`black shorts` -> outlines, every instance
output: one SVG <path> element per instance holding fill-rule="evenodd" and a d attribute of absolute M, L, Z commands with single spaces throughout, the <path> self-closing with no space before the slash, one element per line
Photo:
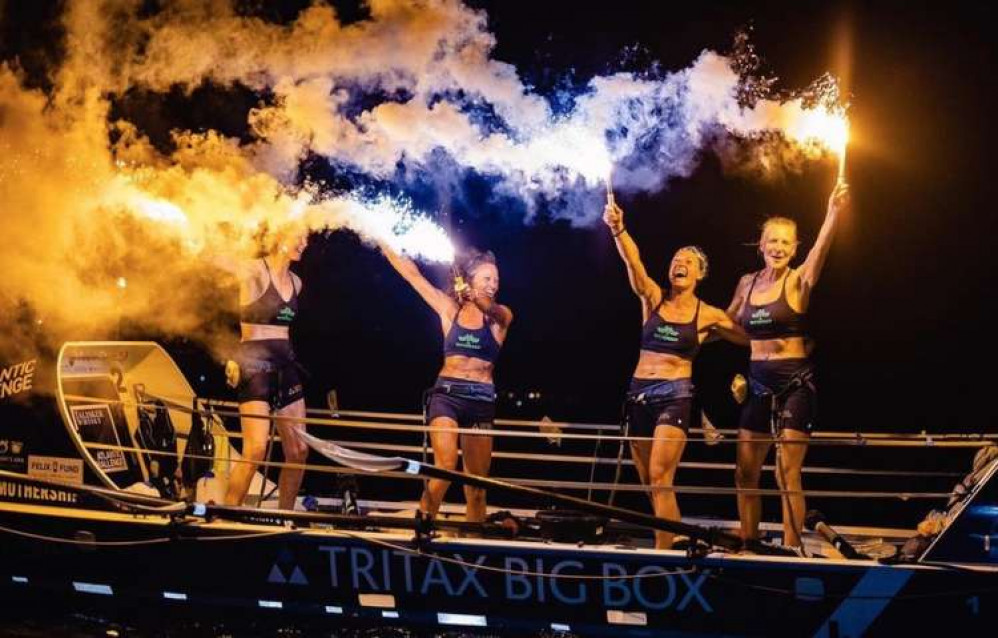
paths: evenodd
<path fill-rule="evenodd" d="M 495 416 L 495 390 L 494 385 L 447 377 L 439 377 L 434 386 L 428 392 L 426 407 L 426 420 L 428 424 L 435 418 L 444 417 L 454 420 L 460 428 L 492 429 Z"/>
<path fill-rule="evenodd" d="M 236 360 L 240 369 L 240 381 L 237 387 L 238 401 L 242 403 L 253 401 L 265 401 L 274 409 L 281 409 L 303 398 L 303 389 L 301 368 L 295 359 L 289 340 L 283 339 L 270 339 L 241 342 Z"/>
<path fill-rule="evenodd" d="M 681 429 L 684 433 L 688 433 L 693 411 L 693 386 L 689 379 L 682 379 L 669 381 L 656 379 L 646 379 L 632 378 L 625 406 L 625 417 L 627 421 L 627 435 L 635 437 L 653 437 L 657 425 L 667 425 Z"/>
<path fill-rule="evenodd" d="M 739 428 L 757 433 L 772 434 L 774 425 L 777 434 L 785 428 L 805 433 L 813 432 L 817 413 L 817 401 L 816 388 L 813 381 L 813 365 L 806 359 L 781 359 L 783 360 L 752 361 L 750 365 L 750 393 L 740 415 Z M 773 415 L 774 393 L 779 413 L 774 424 L 772 420 Z"/>

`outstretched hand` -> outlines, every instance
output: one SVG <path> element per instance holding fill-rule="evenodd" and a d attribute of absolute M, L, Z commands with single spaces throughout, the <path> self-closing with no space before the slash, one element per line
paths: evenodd
<path fill-rule="evenodd" d="M 830 212 L 840 213 L 846 211 L 850 208 L 851 202 L 850 189 L 848 184 L 844 181 L 840 181 L 836 185 L 829 198 L 828 207 Z"/>
<path fill-rule="evenodd" d="M 455 295 L 460 302 L 471 301 L 474 295 L 474 292 L 469 284 L 465 280 L 463 277 L 456 277 L 454 280 L 454 291 Z"/>
<path fill-rule="evenodd" d="M 623 210 L 613 202 L 608 202 L 604 209 L 603 216 L 603 221 L 615 235 L 622 229 L 624 224 L 623 219 Z"/>

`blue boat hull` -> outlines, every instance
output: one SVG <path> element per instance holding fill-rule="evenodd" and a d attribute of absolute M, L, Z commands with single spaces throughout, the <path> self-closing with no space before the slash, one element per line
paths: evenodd
<path fill-rule="evenodd" d="M 675 552 L 478 539 L 438 539 L 417 544 L 409 533 L 290 528 L 281 522 L 238 523 L 120 512 L 93 494 L 71 487 L 59 487 L 7 475 L 0 482 L 0 523 L 6 532 L 0 550 L 0 579 L 10 595 L 81 599 L 88 604 L 159 609 L 172 615 L 236 613 L 330 627 L 347 623 L 434 627 L 455 623 L 517 633 L 563 628 L 584 635 L 646 636 L 652 634 L 787 635 L 842 636 L 893 635 L 915 623 L 923 628 L 941 624 L 963 630 L 992 628 L 998 619 L 998 573 L 920 565 L 882 565 L 870 562 L 711 554 L 697 559 Z"/>

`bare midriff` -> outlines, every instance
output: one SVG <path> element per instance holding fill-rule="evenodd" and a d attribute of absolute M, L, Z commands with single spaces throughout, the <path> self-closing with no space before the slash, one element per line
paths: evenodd
<path fill-rule="evenodd" d="M 245 342 L 249 341 L 289 339 L 289 327 L 283 326 L 261 324 L 241 323 L 241 340 Z"/>
<path fill-rule="evenodd" d="M 798 336 L 792 337 L 750 341 L 751 353 L 751 360 L 758 361 L 807 358 L 805 338 Z"/>
<path fill-rule="evenodd" d="M 457 355 L 452 355 L 445 358 L 443 366 L 439 373 L 440 377 L 448 377 L 489 384 L 493 383 L 493 363 L 480 359 Z"/>
<path fill-rule="evenodd" d="M 692 374 L 692 362 L 672 354 L 656 352 L 647 350 L 641 350 L 638 362 L 634 372 L 633 377 L 641 379 L 652 379 L 673 380 L 690 378 Z"/>

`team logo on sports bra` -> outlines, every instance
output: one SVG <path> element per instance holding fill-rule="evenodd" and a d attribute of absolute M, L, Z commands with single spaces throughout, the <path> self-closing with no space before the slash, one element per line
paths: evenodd
<path fill-rule="evenodd" d="M 290 322 L 295 318 L 295 312 L 292 308 L 288 306 L 283 306 L 278 312 L 276 316 L 276 320 Z"/>
<path fill-rule="evenodd" d="M 679 336 L 679 332 L 669 325 L 664 325 L 656 328 L 655 338 L 665 341 L 672 342 L 678 341 Z"/>
<path fill-rule="evenodd" d="M 480 343 L 481 339 L 472 334 L 465 334 L 457 337 L 457 346 L 470 349 L 480 349 L 481 347 Z"/>
<path fill-rule="evenodd" d="M 750 325 L 763 325 L 772 323 L 772 318 L 770 313 L 766 308 L 762 308 L 752 313 L 750 320 Z"/>

